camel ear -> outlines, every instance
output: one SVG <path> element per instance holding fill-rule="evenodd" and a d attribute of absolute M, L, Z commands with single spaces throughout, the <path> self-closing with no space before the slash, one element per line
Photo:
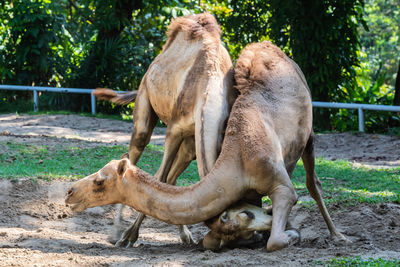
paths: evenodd
<path fill-rule="evenodd" d="M 127 159 L 124 159 L 120 160 L 120 161 L 118 165 L 117 172 L 119 176 L 122 176 L 125 172 L 127 168 L 129 165 L 129 161 Z"/>
<path fill-rule="evenodd" d="M 125 154 L 121 155 L 120 159 L 122 160 L 123 159 L 129 159 L 129 153 L 123 153 Z"/>

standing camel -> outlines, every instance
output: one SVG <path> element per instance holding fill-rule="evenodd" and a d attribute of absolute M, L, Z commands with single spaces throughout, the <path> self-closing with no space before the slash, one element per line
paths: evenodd
<path fill-rule="evenodd" d="M 233 106 L 228 122 L 221 152 L 213 168 L 199 183 L 186 187 L 176 187 L 158 182 L 125 159 L 112 161 L 97 172 L 75 183 L 68 192 L 66 203 L 73 204 L 72 209 L 80 211 L 90 207 L 116 203 L 123 203 L 160 220 L 174 224 L 193 224 L 208 220 L 221 213 L 233 204 L 243 199 L 259 201 L 261 197 L 267 195 L 272 201 L 272 216 L 271 234 L 267 243 L 267 250 L 272 251 L 281 249 L 291 243 L 292 238 L 298 238 L 285 231 L 289 214 L 297 200 L 297 196 L 290 178 L 298 160 L 302 157 L 306 173 L 307 189 L 315 200 L 332 236 L 343 241 L 347 240 L 335 227 L 323 202 L 321 184 L 315 172 L 314 139 L 312 128 L 312 106 L 310 92 L 303 74 L 297 65 L 277 47 L 266 41 L 247 46 L 240 55 L 235 68 L 235 79 L 240 93 Z"/>
<path fill-rule="evenodd" d="M 162 120 L 167 125 L 167 129 L 164 154 L 161 165 L 155 176 L 161 181 L 174 185 L 178 176 L 185 170 L 192 160 L 196 157 L 200 177 L 204 177 L 210 170 L 214 164 L 220 151 L 223 138 L 223 133 L 230 110 L 235 98 L 233 87 L 233 66 L 228 53 L 221 43 L 220 38 L 220 27 L 212 15 L 206 13 L 184 17 L 180 17 L 172 21 L 168 31 L 166 43 L 163 48 L 162 53 L 155 58 L 142 80 L 137 95 L 133 92 L 119 95 L 110 90 L 103 89 L 97 90 L 94 94 L 99 98 L 122 104 L 132 102 L 136 98 L 133 116 L 134 125 L 129 148 L 129 158 L 132 164 L 136 164 L 149 140 L 158 119 Z M 145 216 L 140 214 L 133 225 L 125 231 L 116 246 L 131 246 L 137 240 L 140 225 Z M 193 243 L 190 232 L 185 226 L 179 226 L 180 234 L 183 243 Z"/>

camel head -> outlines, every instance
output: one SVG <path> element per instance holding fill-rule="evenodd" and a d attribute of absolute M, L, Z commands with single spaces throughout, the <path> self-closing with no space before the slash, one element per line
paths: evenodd
<path fill-rule="evenodd" d="M 217 250 L 231 242 L 239 240 L 246 240 L 252 238 L 255 231 L 262 231 L 271 230 L 272 222 L 272 217 L 267 210 L 260 207 L 245 203 L 241 203 L 231 207 L 218 216 L 206 221 L 206 224 L 211 230 L 205 237 L 203 241 L 203 247 L 207 249 Z"/>
<path fill-rule="evenodd" d="M 112 160 L 101 169 L 98 171 L 74 183 L 67 193 L 65 203 L 71 205 L 72 211 L 81 212 L 88 208 L 105 205 L 119 203 L 122 201 L 120 191 L 121 186 L 123 186 L 123 175 L 128 165 L 129 166 L 134 167 L 126 158 L 121 160 Z"/>

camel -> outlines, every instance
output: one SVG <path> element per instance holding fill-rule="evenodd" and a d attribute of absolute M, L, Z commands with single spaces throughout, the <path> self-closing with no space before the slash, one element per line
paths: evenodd
<path fill-rule="evenodd" d="M 133 165 L 126 159 L 112 161 L 97 172 L 73 184 L 67 194 L 66 203 L 71 205 L 73 210 L 82 212 L 85 208 L 115 203 L 122 203 L 148 215 L 171 224 L 191 224 L 203 222 L 221 213 L 237 201 L 260 202 L 261 197 L 267 195 L 271 199 L 273 216 L 270 236 L 267 242 L 267 251 L 279 250 L 289 245 L 293 237 L 285 231 L 289 214 L 293 206 L 297 201 L 297 196 L 290 178 L 298 160 L 302 158 L 306 172 L 306 184 L 309 192 L 316 202 L 332 236 L 346 242 L 346 237 L 339 232 L 333 223 L 322 198 L 322 187 L 315 172 L 314 139 L 312 128 L 312 108 L 310 92 L 303 74 L 298 66 L 277 47 L 267 41 L 249 45 L 243 50 L 236 64 L 235 73 L 236 87 L 240 93 L 233 106 L 229 117 L 220 155 L 210 172 L 196 184 L 186 187 L 176 187 L 157 181 L 150 175 Z"/>
<path fill-rule="evenodd" d="M 236 96 L 233 86 L 233 67 L 229 54 L 222 45 L 220 39 L 221 30 L 214 17 L 207 13 L 175 18 L 169 28 L 166 41 L 161 54 L 154 59 L 142 80 L 136 97 L 136 91 L 118 95 L 111 90 L 103 89 L 96 90 L 94 94 L 97 98 L 108 100 L 118 104 L 126 104 L 132 102 L 136 99 L 133 117 L 134 126 L 129 148 L 129 158 L 132 164 L 137 163 L 145 147 L 149 143 L 152 132 L 159 118 L 167 125 L 167 129 L 164 154 L 160 168 L 155 175 L 160 181 L 175 185 L 177 178 L 187 167 L 193 159 L 197 158 L 198 169 L 200 177 L 204 177 L 214 165 L 221 148 L 223 133 L 230 110 Z M 125 231 L 116 245 L 129 247 L 137 240 L 139 228 L 144 218 L 144 214 L 140 214 L 132 226 Z M 183 243 L 193 243 L 193 239 L 188 229 L 184 226 L 180 226 L 180 235 Z"/>

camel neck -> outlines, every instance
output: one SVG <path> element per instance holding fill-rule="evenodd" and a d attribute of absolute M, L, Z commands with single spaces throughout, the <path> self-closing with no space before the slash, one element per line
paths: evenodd
<path fill-rule="evenodd" d="M 178 187 L 160 182 L 150 175 L 137 168 L 127 170 L 123 179 L 121 188 L 120 189 L 125 197 L 121 202 L 132 207 L 136 210 L 163 221 L 172 224 L 192 224 L 201 222 L 206 220 L 221 213 L 233 203 L 240 199 L 247 190 L 244 179 L 240 176 L 240 172 L 235 171 L 233 167 L 229 168 L 215 168 L 204 178 L 199 182 L 193 185 L 186 187 Z"/>

